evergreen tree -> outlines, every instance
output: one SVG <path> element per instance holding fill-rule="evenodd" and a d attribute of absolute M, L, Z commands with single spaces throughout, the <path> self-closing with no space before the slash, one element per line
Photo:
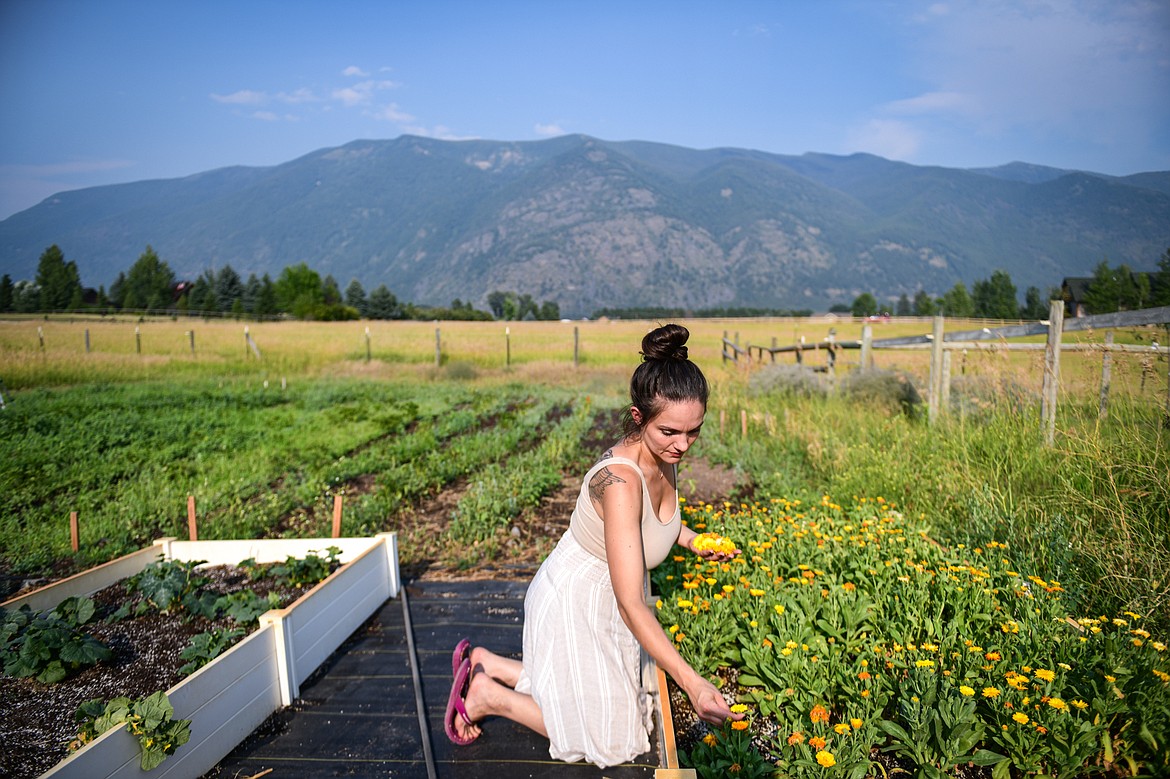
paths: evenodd
<path fill-rule="evenodd" d="M 954 286 L 943 295 L 942 313 L 947 317 L 958 318 L 972 318 L 975 312 L 973 300 L 969 294 L 965 285 L 961 282 L 957 282 Z"/>
<path fill-rule="evenodd" d="M 1040 290 L 1034 286 L 1029 286 L 1025 293 L 1025 301 L 1024 305 L 1020 310 L 1020 319 L 1039 321 L 1047 318 L 1049 311 L 1048 303 L 1042 298 Z"/>
<path fill-rule="evenodd" d="M 559 303 L 553 301 L 543 301 L 540 308 L 540 312 L 538 318 L 544 321 L 556 321 L 560 319 Z"/>
<path fill-rule="evenodd" d="M 345 304 L 355 309 L 363 316 L 367 316 L 367 302 L 365 290 L 359 280 L 355 278 L 349 284 L 345 292 Z"/>
<path fill-rule="evenodd" d="M 127 273 L 124 286 L 123 307 L 131 309 L 161 309 L 170 306 L 175 281 L 173 273 L 167 264 L 159 258 L 149 244 L 143 253 Z"/>
<path fill-rule="evenodd" d="M 245 312 L 252 315 L 256 314 L 256 307 L 260 297 L 262 289 L 262 283 L 255 273 L 252 273 L 245 284 L 243 293 L 241 295 L 241 301 Z"/>
<path fill-rule="evenodd" d="M 908 316 L 912 313 L 911 303 L 906 293 L 902 293 L 896 303 L 894 308 L 896 316 Z"/>
<path fill-rule="evenodd" d="M 39 258 L 36 282 L 41 297 L 39 308 L 43 311 L 66 310 L 75 297 L 80 298 L 81 283 L 75 263 L 65 261 L 63 251 L 55 244 L 46 249 Z"/>
<path fill-rule="evenodd" d="M 371 292 L 367 301 L 367 316 L 371 319 L 378 319 L 382 320 L 402 318 L 402 311 L 394 294 L 383 284 Z"/>
<path fill-rule="evenodd" d="M 338 284 L 332 275 L 327 275 L 322 282 L 322 295 L 324 304 L 328 306 L 340 305 L 342 301 L 342 296 Z"/>
<path fill-rule="evenodd" d="M 234 304 L 242 298 L 244 293 L 244 285 L 238 273 L 230 265 L 226 265 L 214 276 L 214 293 L 217 306 L 219 311 L 229 311 L 233 309 Z"/>
<path fill-rule="evenodd" d="M 252 313 L 255 317 L 260 318 L 271 317 L 278 313 L 277 300 L 277 295 L 275 285 L 267 273 L 260 279 L 260 290 L 254 307 Z"/>
<path fill-rule="evenodd" d="M 1084 302 L 1087 310 L 1090 314 L 1101 314 L 1115 312 L 1119 310 L 1120 289 L 1115 272 L 1109 266 L 1107 261 L 1104 260 L 1095 267 L 1092 281 L 1088 284 L 1085 294 Z"/>
<path fill-rule="evenodd" d="M 1016 288 L 1007 272 L 1000 270 L 995 270 L 987 281 L 977 281 L 974 287 L 974 314 L 978 317 L 998 319 L 1016 319 L 1019 315 L 1019 307 Z"/>
<path fill-rule="evenodd" d="M 924 317 L 933 317 L 937 312 L 937 308 L 934 299 L 924 290 L 920 289 L 916 294 L 913 301 L 913 311 L 914 315 Z"/>
<path fill-rule="evenodd" d="M 1139 310 L 1142 306 L 1142 296 L 1137 278 L 1128 265 L 1123 263 L 1115 270 L 1115 278 L 1117 282 L 1118 294 L 1118 306 L 1120 310 Z"/>
<path fill-rule="evenodd" d="M 4 274 L 0 279 L 0 313 L 5 313 L 13 311 L 14 303 L 14 285 L 9 274 Z"/>
<path fill-rule="evenodd" d="M 497 290 L 488 294 L 487 301 L 490 311 L 495 319 L 504 319 L 504 307 L 508 294 L 502 291 Z M 1170 254 L 1170 249 L 1167 253 Z"/>
<path fill-rule="evenodd" d="M 124 302 L 126 287 L 126 275 L 123 271 L 119 273 L 109 290 L 109 298 L 112 305 L 117 308 L 125 308 Z"/>
<path fill-rule="evenodd" d="M 1148 299 L 1150 305 L 1156 307 L 1170 305 L 1170 249 L 1167 249 L 1157 263 L 1160 270 L 1152 274 L 1150 281 L 1151 290 Z"/>
<path fill-rule="evenodd" d="M 878 307 L 876 299 L 871 293 L 865 292 L 856 297 L 851 306 L 851 312 L 854 317 L 862 318 L 876 315 L 878 311 Z"/>

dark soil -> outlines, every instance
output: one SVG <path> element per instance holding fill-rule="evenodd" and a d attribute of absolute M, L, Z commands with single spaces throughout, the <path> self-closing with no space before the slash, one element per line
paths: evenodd
<path fill-rule="evenodd" d="M 151 613 L 110 623 L 103 621 L 128 599 L 122 584 L 115 584 L 92 596 L 97 608 L 94 619 L 81 629 L 113 650 L 114 657 L 55 684 L 45 684 L 29 679 L 0 676 L 0 776 L 16 779 L 39 776 L 68 755 L 68 744 L 76 737 L 78 729 L 73 714 L 83 702 L 96 698 L 105 701 L 121 696 L 139 699 L 174 685 L 182 678 L 177 670 L 186 662 L 178 657 L 194 635 L 216 628 L 239 627 L 229 618 L 212 621 L 200 618 L 185 620 L 179 613 Z M 199 570 L 201 575 L 213 580 L 205 589 L 222 595 L 250 588 L 263 598 L 271 588 L 264 582 L 250 582 L 243 571 L 233 566 L 215 566 Z M 287 587 L 277 590 L 283 605 L 290 604 L 302 591 Z"/>

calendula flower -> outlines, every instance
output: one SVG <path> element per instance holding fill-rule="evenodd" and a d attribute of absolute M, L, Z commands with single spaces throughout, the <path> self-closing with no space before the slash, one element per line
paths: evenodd
<path fill-rule="evenodd" d="M 1057 697 L 1051 697 L 1047 702 L 1049 706 L 1055 709 L 1063 711 L 1067 710 L 1067 704 L 1061 699 Z"/>
<path fill-rule="evenodd" d="M 746 720 L 740 720 L 732 722 L 731 726 L 733 730 L 742 731 L 748 728 L 750 723 Z"/>
<path fill-rule="evenodd" d="M 680 599 L 677 603 L 678 608 L 688 609 L 693 607 L 693 603 L 689 600 Z"/>
<path fill-rule="evenodd" d="M 1051 670 L 1040 668 L 1035 669 L 1035 676 L 1046 682 L 1052 682 L 1055 677 L 1055 673 Z"/>
<path fill-rule="evenodd" d="M 763 590 L 754 588 L 749 589 L 749 594 L 754 597 L 761 597 L 767 593 Z"/>
<path fill-rule="evenodd" d="M 734 713 L 741 713 L 745 712 L 749 710 L 748 706 L 744 704 L 735 704 L 730 707 L 730 710 Z"/>
<path fill-rule="evenodd" d="M 1086 709 L 1088 705 L 1084 700 L 1077 699 L 1070 701 L 1071 705 L 1081 710 Z"/>
<path fill-rule="evenodd" d="M 805 738 L 802 732 L 795 732 L 787 738 L 787 743 L 790 745 L 802 744 Z"/>
<path fill-rule="evenodd" d="M 829 711 L 823 706 L 818 704 L 810 711 L 810 719 L 814 724 L 819 723 L 827 723 L 829 720 Z"/>
<path fill-rule="evenodd" d="M 992 687 L 985 687 L 982 691 L 983 697 L 988 698 L 994 698 L 1001 694 L 998 688 Z"/>
<path fill-rule="evenodd" d="M 969 697 L 973 696 L 975 693 L 974 689 L 966 685 L 959 686 L 960 693 L 964 696 Z"/>
<path fill-rule="evenodd" d="M 707 746 L 712 747 L 717 743 L 717 736 L 713 733 L 709 732 L 708 734 L 704 736 L 702 740 Z"/>
<path fill-rule="evenodd" d="M 816 759 L 819 765 L 826 767 L 833 767 L 836 763 L 834 755 L 830 752 L 822 750 L 816 753 Z"/>
<path fill-rule="evenodd" d="M 863 724 L 863 720 L 859 718 L 850 718 L 850 724 L 853 729 L 856 730 L 861 728 Z"/>
<path fill-rule="evenodd" d="M 822 737 L 818 736 L 814 736 L 808 740 L 809 746 L 815 749 L 820 749 L 824 748 L 827 744 L 826 740 Z"/>
<path fill-rule="evenodd" d="M 839 735 L 844 735 L 850 732 L 850 725 L 846 723 L 839 723 L 834 726 L 834 731 Z"/>
<path fill-rule="evenodd" d="M 1012 715 L 1012 719 L 1019 724 L 1026 724 L 1029 720 L 1028 716 L 1020 712 L 1018 712 Z"/>

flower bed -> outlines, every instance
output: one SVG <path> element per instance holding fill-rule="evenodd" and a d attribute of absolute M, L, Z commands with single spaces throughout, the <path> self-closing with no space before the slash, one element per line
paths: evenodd
<path fill-rule="evenodd" d="M 5 609 L 14 610 L 25 604 L 40 612 L 73 595 L 91 595 L 142 569 L 159 557 L 181 561 L 206 561 L 210 565 L 235 564 L 250 558 L 259 564 L 279 562 L 329 546 L 338 548 L 341 567 L 285 608 L 271 610 L 259 617 L 260 628 L 184 680 L 166 690 L 176 719 L 190 720 L 190 741 L 148 775 L 193 777 L 206 772 L 275 710 L 292 702 L 305 678 L 387 598 L 396 596 L 400 585 L 395 534 L 386 534 L 370 538 L 178 542 L 167 538 L 148 549 L 2 604 Z M 104 733 L 45 773 L 46 777 L 142 776 L 138 741 L 119 726 Z"/>
<path fill-rule="evenodd" d="M 659 617 L 684 657 L 699 671 L 722 678 L 728 698 L 748 706 L 750 722 L 709 733 L 705 727 L 679 725 L 680 754 L 702 776 L 722 776 L 736 762 L 741 776 L 765 776 L 778 767 L 786 777 L 843 776 L 857 779 L 895 765 L 922 776 L 941 776 L 973 764 L 996 777 L 1124 771 L 1164 776 L 1170 769 L 1170 667 L 1165 644 L 1144 630 L 1138 613 L 1071 619 L 1059 584 L 1013 570 L 1008 546 L 992 542 L 976 548 L 944 548 L 928 539 L 924 525 L 908 520 L 882 499 L 858 499 L 844 507 L 826 497 L 812 505 L 780 499 L 761 504 L 685 507 L 685 519 L 694 530 L 718 532 L 735 540 L 745 552 L 729 564 L 708 563 L 689 556 L 676 556 L 654 571 Z"/>

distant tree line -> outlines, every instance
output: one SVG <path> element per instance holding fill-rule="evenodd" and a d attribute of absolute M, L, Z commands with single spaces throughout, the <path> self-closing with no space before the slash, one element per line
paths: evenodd
<path fill-rule="evenodd" d="M 896 300 L 883 304 L 870 292 L 860 293 L 851 304 L 836 304 L 829 311 L 836 313 L 849 313 L 856 318 L 882 315 L 907 316 L 944 316 L 962 318 L 1041 320 L 1048 317 L 1049 301 L 1066 299 L 1062 287 L 1051 287 L 1045 297 L 1036 286 L 1029 286 L 1025 292 L 1023 306 L 1019 304 L 1016 287 L 1007 271 L 997 270 L 987 279 L 976 281 L 969 293 L 965 284 L 960 281 L 940 297 L 934 297 L 920 289 L 912 299 L 904 293 Z M 1158 261 L 1158 270 L 1151 273 L 1134 273 L 1125 263 L 1113 269 L 1106 261 L 1100 262 L 1086 288 L 1083 302 L 1089 314 L 1100 314 L 1151 307 L 1170 305 L 1170 248 Z"/>
<path fill-rule="evenodd" d="M 129 270 L 119 273 L 109 290 L 84 288 L 76 262 L 66 260 L 59 246 L 53 244 L 41 254 L 35 279 L 14 282 L 7 273 L 0 278 L 0 313 L 33 313 L 65 311 L 141 311 L 193 315 L 246 317 L 260 319 L 288 316 L 300 319 L 324 321 L 367 319 L 434 320 L 559 319 L 559 306 L 550 300 L 537 305 L 530 296 L 497 291 L 488 296 L 492 312 L 476 310 L 471 303 L 455 299 L 449 307 L 428 307 L 400 301 L 384 283 L 368 293 L 357 279 L 350 281 L 343 294 L 332 275 L 323 277 L 303 263 L 284 268 L 276 279 L 251 273 L 246 280 L 228 264 L 216 271 L 207 270 L 193 281 L 180 280 L 149 244 Z"/>
<path fill-rule="evenodd" d="M 770 317 L 807 317 L 813 314 L 812 310 L 735 307 L 692 309 L 677 307 L 609 307 L 596 310 L 591 317 L 595 319 L 605 318 L 616 319 L 643 319 L 658 320 L 680 318 L 747 318 Z"/>

